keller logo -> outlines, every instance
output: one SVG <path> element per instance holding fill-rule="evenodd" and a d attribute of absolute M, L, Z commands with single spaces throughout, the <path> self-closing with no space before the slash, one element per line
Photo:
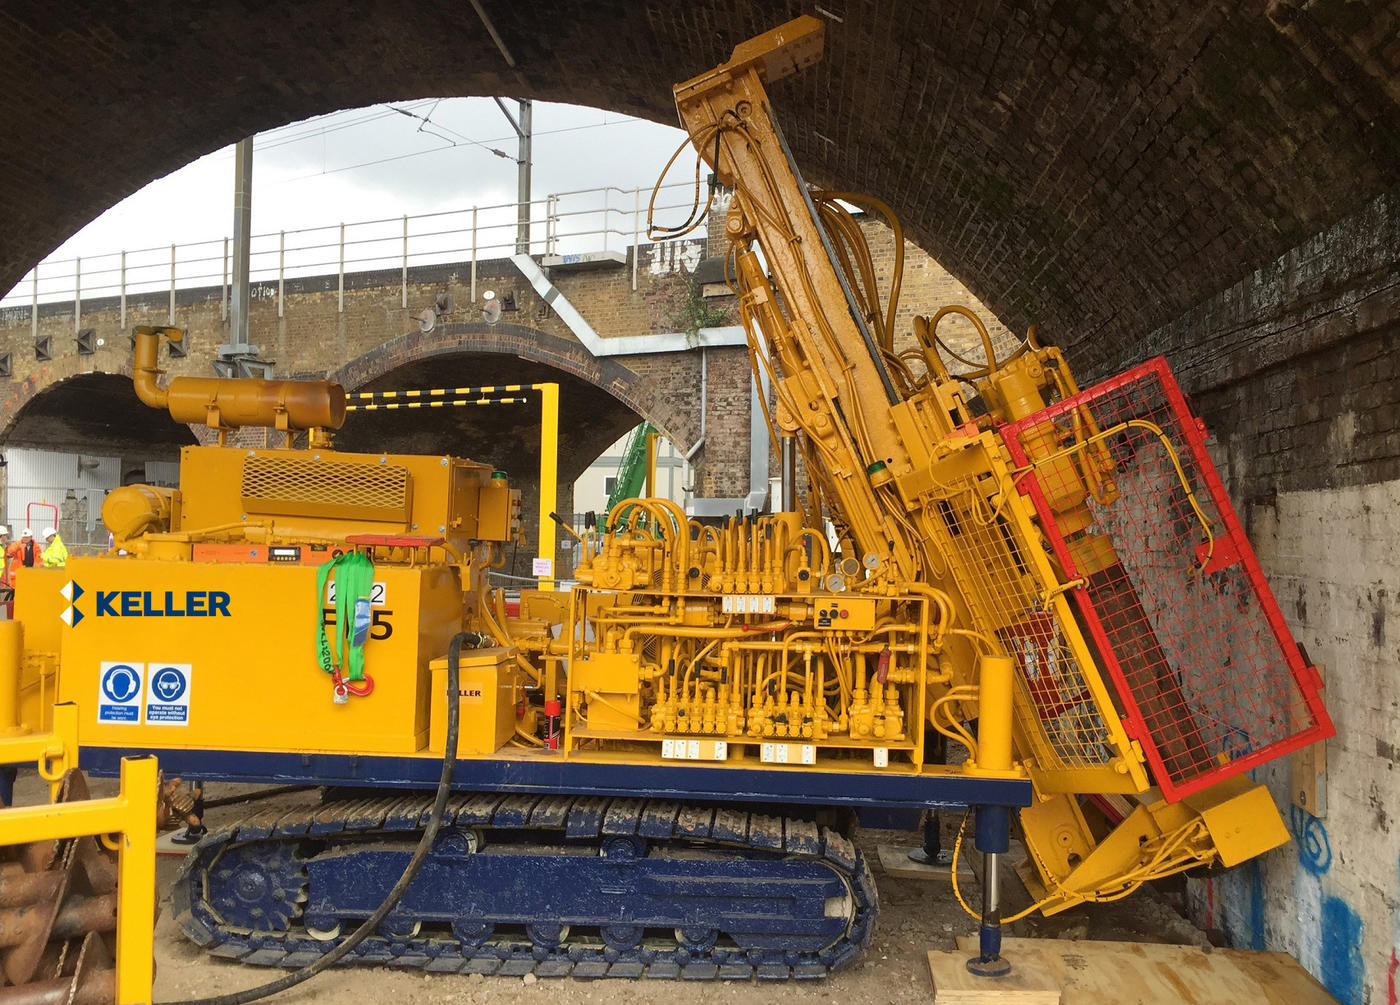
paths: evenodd
<path fill-rule="evenodd" d="M 132 618 L 213 617 L 230 617 L 230 593 L 216 590 L 161 591 L 121 590 L 97 590 L 92 592 L 93 614 L 97 617 Z M 71 579 L 60 591 L 69 604 L 60 614 L 60 618 L 72 628 L 86 617 L 77 605 L 79 599 L 89 594 Z"/>
<path fill-rule="evenodd" d="M 60 617 L 69 627 L 74 627 L 83 619 L 84 615 L 77 607 L 77 601 L 84 595 L 84 591 L 74 580 L 70 580 L 59 591 L 64 598 L 69 602 L 67 607 L 60 613 Z"/>

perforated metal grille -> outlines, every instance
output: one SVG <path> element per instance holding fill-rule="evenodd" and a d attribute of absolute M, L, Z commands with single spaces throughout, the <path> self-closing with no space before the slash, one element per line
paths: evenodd
<path fill-rule="evenodd" d="M 408 505 L 409 471 L 402 466 L 341 463 L 281 457 L 255 456 L 244 461 L 241 491 L 246 506 L 263 512 L 267 508 L 256 504 L 324 504 L 342 508 L 382 511 L 405 511 Z"/>
<path fill-rule="evenodd" d="M 1068 632 L 1078 633 L 1074 625 L 1064 625 L 1052 610 L 1042 609 L 1042 588 L 1026 560 L 1025 543 L 1019 540 L 1012 523 L 986 500 L 973 479 L 954 485 L 929 511 L 928 522 L 945 555 L 954 556 L 949 569 L 972 613 L 975 627 L 995 637 L 1016 661 L 1014 712 L 1036 764 L 1046 771 L 1102 766 L 1116 756 L 1108 740 L 1102 716 L 1069 642 Z"/>
<path fill-rule="evenodd" d="M 1074 595 L 1123 704 L 1129 732 L 1142 744 L 1157 781 L 1169 799 L 1183 796 L 1331 733 L 1312 672 L 1305 667 L 1205 450 L 1202 435 L 1164 361 L 1156 360 L 1002 429 L 1016 462 L 1032 469 L 1018 483 L 1032 498 L 1054 549 L 1068 576 L 1086 575 L 1088 585 Z"/>

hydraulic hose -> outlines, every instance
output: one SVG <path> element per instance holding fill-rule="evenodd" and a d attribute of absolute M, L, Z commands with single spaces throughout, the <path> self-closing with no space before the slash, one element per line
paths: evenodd
<path fill-rule="evenodd" d="M 298 985 L 336 964 L 375 931 L 411 885 L 432 847 L 440 827 L 451 788 L 457 754 L 459 722 L 459 667 L 461 647 L 471 634 L 463 632 L 453 636 L 448 649 L 446 743 L 442 769 L 435 800 L 423 834 L 401 876 L 372 915 L 363 922 L 351 935 L 323 957 L 284 977 L 247 990 L 211 997 L 159 1004 L 164 1005 L 240 1005 L 266 998 Z"/>

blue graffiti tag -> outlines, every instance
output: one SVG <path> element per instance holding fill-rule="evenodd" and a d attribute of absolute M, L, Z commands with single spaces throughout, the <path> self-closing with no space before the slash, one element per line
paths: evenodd
<path fill-rule="evenodd" d="M 1325 897 L 1321 906 L 1322 951 L 1321 956 L 1321 979 L 1326 988 L 1345 1005 L 1360 1005 L 1363 999 L 1364 965 L 1361 953 L 1362 927 L 1361 919 L 1351 907 L 1338 897 Z"/>
<path fill-rule="evenodd" d="M 1262 951 L 1266 948 L 1265 933 L 1265 910 L 1264 883 L 1262 867 L 1258 858 L 1253 858 L 1249 864 L 1249 899 L 1251 935 L 1250 948 L 1256 951 Z"/>
<path fill-rule="evenodd" d="M 1305 871 L 1315 876 L 1321 876 L 1330 870 L 1333 858 L 1327 831 L 1321 820 L 1294 804 L 1290 809 L 1289 828 L 1297 842 L 1299 863 Z"/>

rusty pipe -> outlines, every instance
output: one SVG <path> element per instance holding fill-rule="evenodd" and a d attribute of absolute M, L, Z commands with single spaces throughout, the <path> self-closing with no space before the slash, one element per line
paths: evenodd
<path fill-rule="evenodd" d="M 110 932 L 116 929 L 117 893 L 109 893 L 88 897 L 73 897 L 61 907 L 47 933 L 47 941 L 76 938 L 93 932 Z M 47 920 L 47 913 L 36 904 L 16 909 L 0 912 L 0 949 L 22 944 L 40 934 Z"/>
<path fill-rule="evenodd" d="M 164 388 L 159 386 L 158 347 L 161 334 L 174 343 L 183 340 L 184 332 L 178 328 L 139 326 L 133 330 L 135 342 L 133 385 L 140 400 L 150 407 L 166 410 L 176 421 L 226 429 L 247 426 L 264 426 L 286 431 L 320 428 L 339 429 L 346 416 L 346 396 L 343 387 L 330 381 L 277 380 L 176 377 Z"/>
<path fill-rule="evenodd" d="M 0 876 L 0 910 L 21 907 L 41 901 L 49 901 L 57 896 L 63 885 L 63 872 L 54 870 L 32 873 L 17 869 L 12 871 L 7 869 Z"/>
<path fill-rule="evenodd" d="M 0 988 L 0 1005 L 105 1005 L 115 1000 L 115 970 L 110 968 L 88 970 L 79 978 L 65 978 L 4 988 Z"/>

